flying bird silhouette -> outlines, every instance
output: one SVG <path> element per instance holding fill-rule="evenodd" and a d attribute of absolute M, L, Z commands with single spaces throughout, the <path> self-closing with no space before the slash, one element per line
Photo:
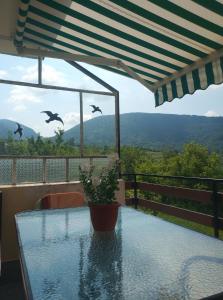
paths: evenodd
<path fill-rule="evenodd" d="M 102 113 L 101 109 L 97 106 L 93 105 L 90 105 L 93 109 L 92 113 L 94 113 L 98 111 L 99 113 L 100 111 L 102 115 Z"/>
<path fill-rule="evenodd" d="M 49 119 L 44 122 L 48 123 L 55 120 L 56 121 L 60 121 L 64 126 L 64 123 L 62 119 L 58 116 L 58 113 L 53 113 L 50 111 L 43 111 L 40 113 L 46 113 L 49 117 Z"/>
<path fill-rule="evenodd" d="M 17 128 L 14 132 L 14 134 L 20 133 L 19 134 L 20 138 L 22 137 L 23 133 L 23 129 L 19 123 L 15 123 L 17 124 Z"/>

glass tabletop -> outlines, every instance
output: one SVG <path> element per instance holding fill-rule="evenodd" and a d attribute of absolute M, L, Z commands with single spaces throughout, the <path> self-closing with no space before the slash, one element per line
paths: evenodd
<path fill-rule="evenodd" d="M 16 222 L 19 245 L 26 285 L 30 299 L 46 300 L 97 299 L 158 299 L 198 299 L 222 292 L 223 274 L 223 242 L 193 231 L 162 220 L 158 218 L 133 209 L 124 207 L 120 208 L 118 220 L 115 231 L 111 233 L 100 233 L 94 232 L 91 226 L 88 207 L 83 208 L 35 211 L 16 214 Z"/>

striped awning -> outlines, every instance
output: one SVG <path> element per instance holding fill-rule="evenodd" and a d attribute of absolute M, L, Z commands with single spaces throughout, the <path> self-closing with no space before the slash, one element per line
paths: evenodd
<path fill-rule="evenodd" d="M 99 67 L 127 76 L 131 76 L 138 80 L 155 93 L 156 106 L 160 105 L 166 101 L 171 101 L 175 98 L 180 98 L 187 94 L 192 94 L 199 89 L 205 89 L 211 84 L 219 84 L 223 82 L 223 0 L 128 0 L 76 0 L 72 1 L 68 0 L 20 0 L 20 5 L 15 38 L 15 43 L 18 48 L 31 48 L 38 45 L 41 50 L 48 50 L 48 53 L 58 52 L 83 55 L 87 57 L 111 59 L 122 63 L 112 64 L 100 63 Z"/>

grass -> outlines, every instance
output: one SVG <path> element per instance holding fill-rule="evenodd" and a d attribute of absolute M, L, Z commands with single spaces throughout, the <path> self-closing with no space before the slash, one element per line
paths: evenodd
<path fill-rule="evenodd" d="M 209 236 L 214 236 L 214 229 L 211 227 L 203 225 L 190 221 L 186 220 L 160 212 L 156 212 L 156 217 L 158 217 L 169 222 L 173 223 L 192 230 L 202 233 Z M 145 208 L 139 207 L 139 209 L 148 214 L 150 214 L 154 215 L 154 213 L 152 210 Z M 223 230 L 219 230 L 219 237 L 222 241 L 223 239 Z"/>

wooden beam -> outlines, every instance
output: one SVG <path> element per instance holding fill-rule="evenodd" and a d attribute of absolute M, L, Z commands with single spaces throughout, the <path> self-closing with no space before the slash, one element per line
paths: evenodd
<path fill-rule="evenodd" d="M 187 220 L 204 225 L 213 227 L 213 216 L 205 214 L 187 210 L 182 208 L 180 208 L 149 200 L 141 199 L 139 199 L 138 205 L 142 207 L 161 212 L 181 218 Z M 223 229 L 223 218 L 219 218 L 219 228 Z M 126 201 L 127 205 L 132 204 L 130 199 L 126 199 Z"/>
<path fill-rule="evenodd" d="M 167 196 L 179 198 L 184 199 L 189 199 L 189 200 L 201 202 L 206 204 L 211 203 L 212 196 L 212 192 L 211 191 L 199 190 L 171 186 L 156 184 L 144 182 L 138 182 L 138 189 L 144 191 L 152 192 Z M 133 182 L 128 182 L 128 180 L 125 184 L 125 188 L 128 189 L 133 189 Z"/>

